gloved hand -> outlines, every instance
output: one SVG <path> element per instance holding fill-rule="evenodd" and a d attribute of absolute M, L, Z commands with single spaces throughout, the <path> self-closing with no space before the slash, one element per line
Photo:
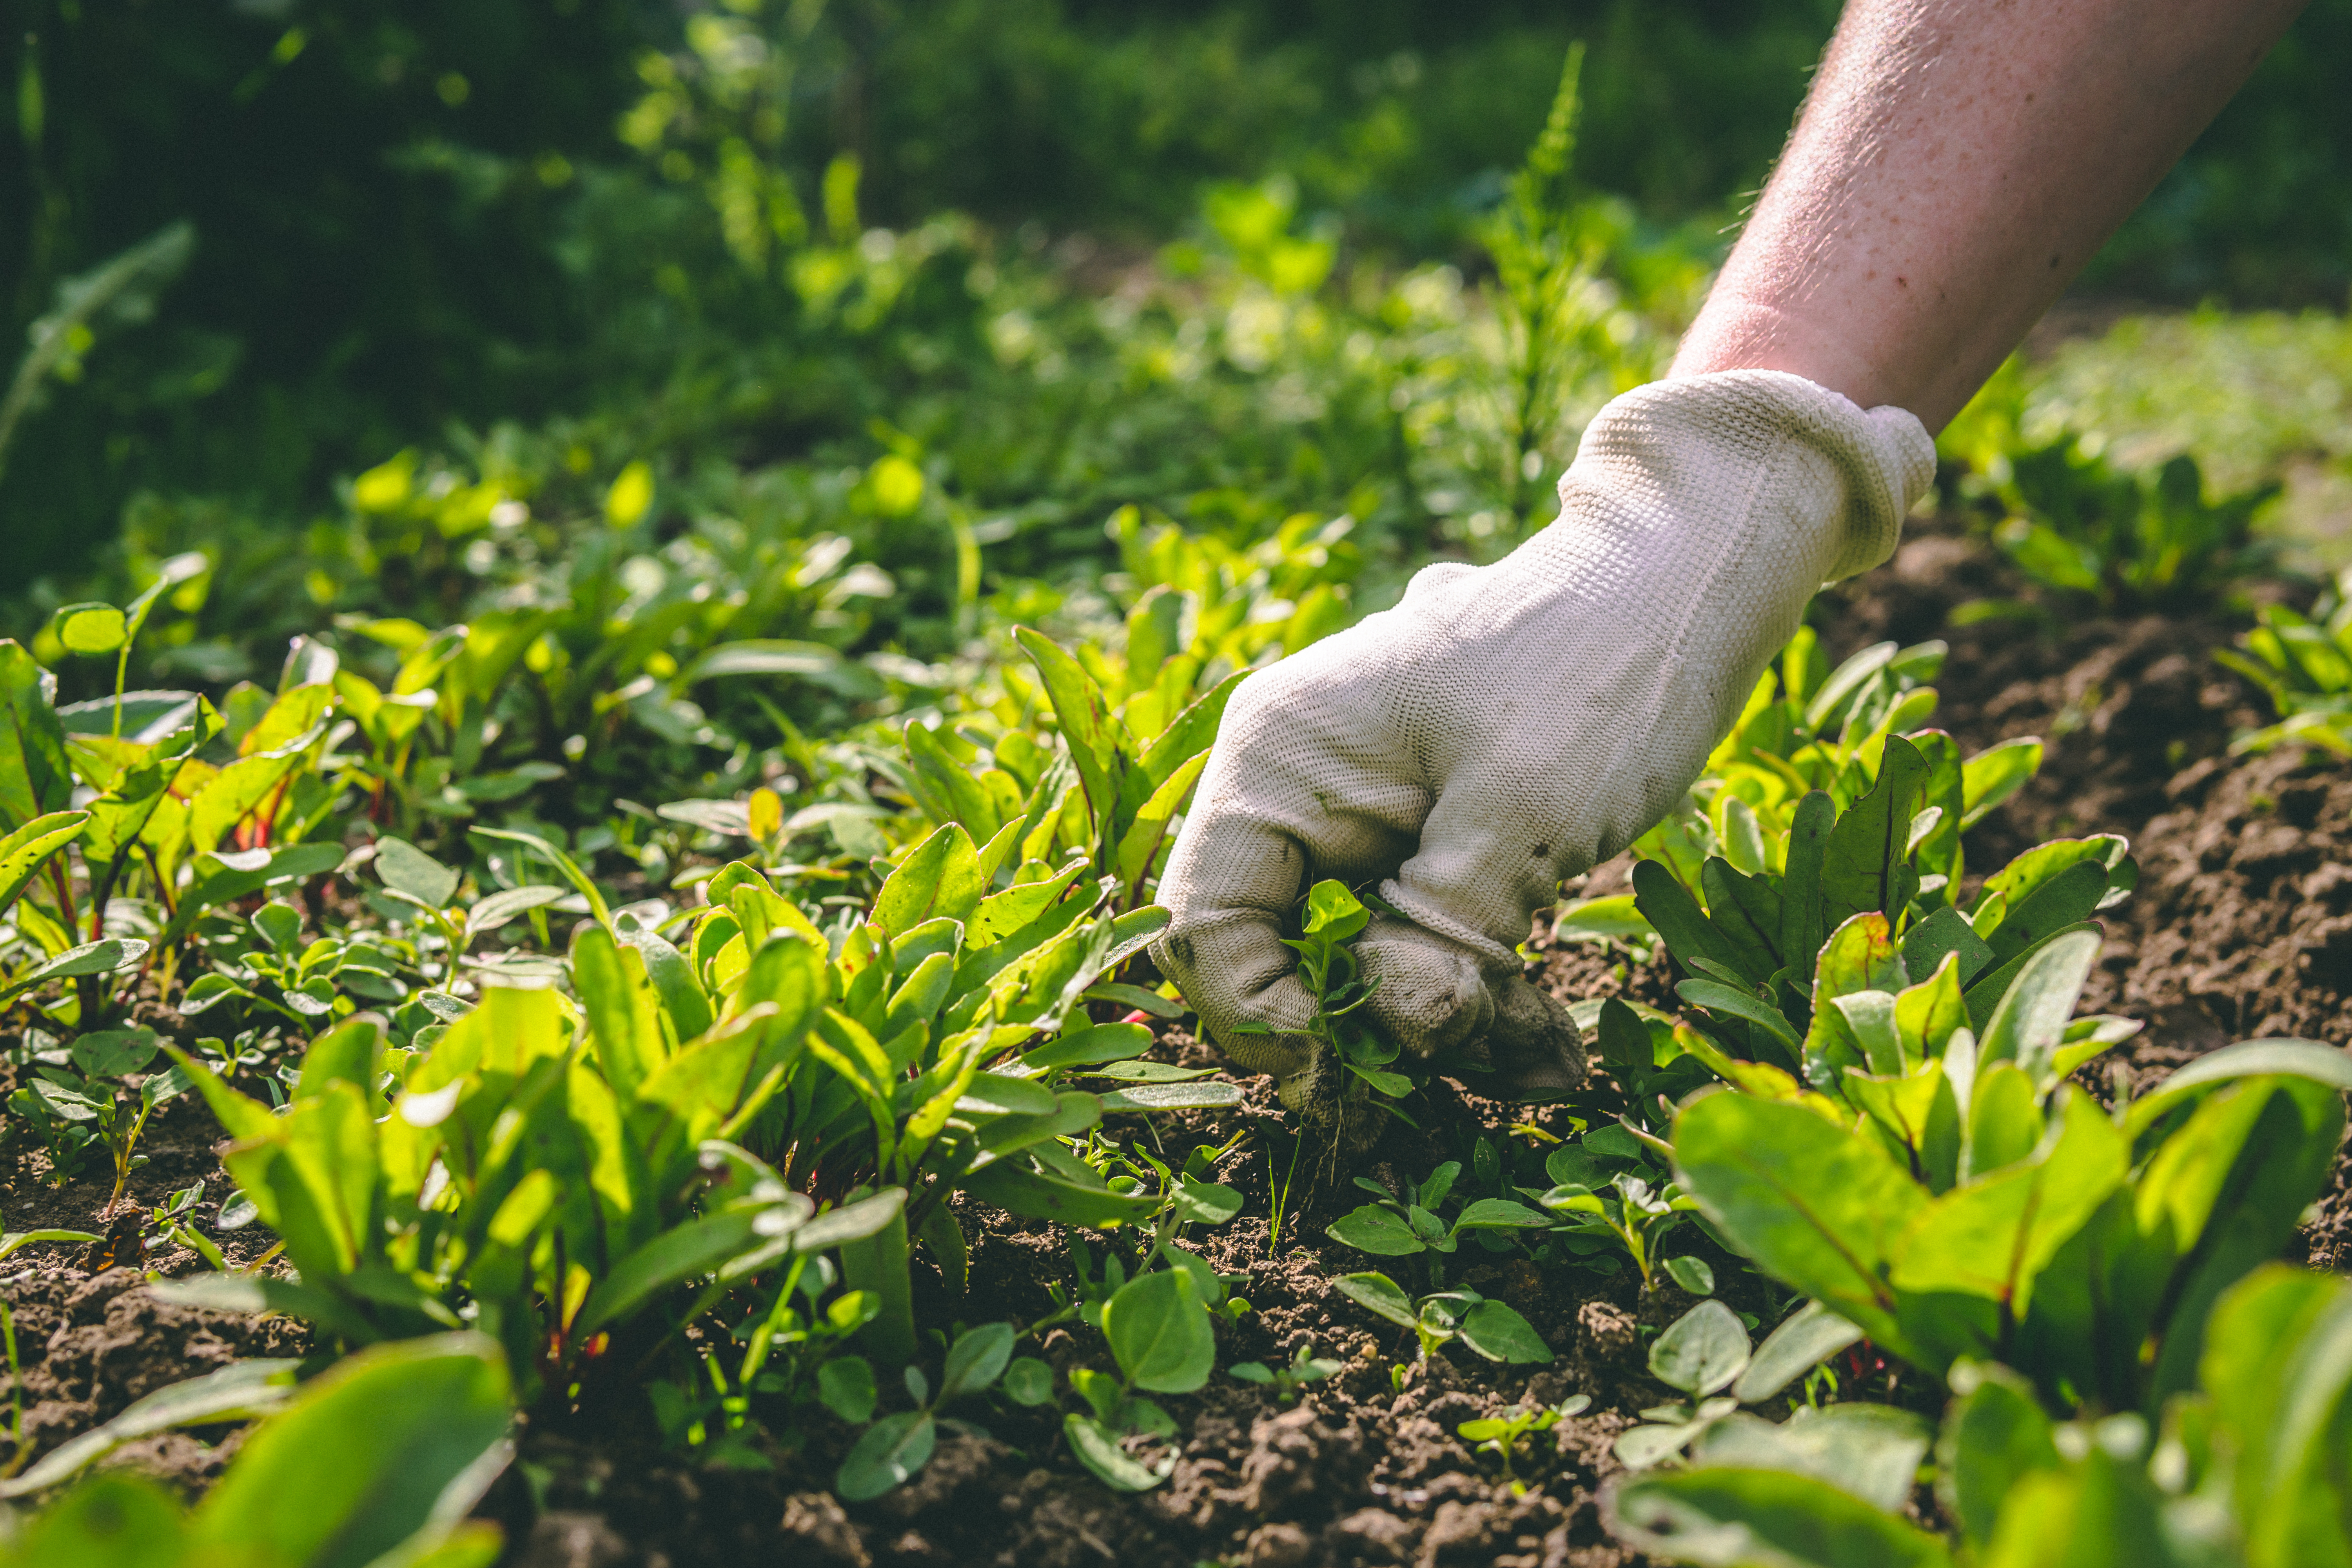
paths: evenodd
<path fill-rule="evenodd" d="M 1366 1012 L 1400 1047 L 1441 1067 L 1449 1059 L 1492 1068 L 1476 1084 L 1505 1098 L 1553 1099 L 1583 1079 L 1584 1056 L 1567 1009 L 1525 980 L 1515 949 L 1563 880 L 1619 852 L 1681 798 L 1820 585 L 1878 564 L 1893 553 L 1904 515 L 1933 478 L 1934 444 L 1914 416 L 1891 406 L 1870 411 L 1792 374 L 1739 370 L 1652 384 L 1614 400 L 1592 421 L 1560 486 L 1560 518 L 1495 565 L 1436 564 L 1414 576 L 1401 604 L 1253 676 L 1236 689 L 1159 889 L 1174 920 L 1151 951 L 1236 1065 L 1276 1076 L 1286 1102 L 1328 1131 L 1345 1073 L 1304 1032 L 1314 1013 L 1281 931 L 1307 887 L 1325 877 L 1366 885 L 1411 921 L 1376 917 L 1356 950 L 1376 989 Z"/>

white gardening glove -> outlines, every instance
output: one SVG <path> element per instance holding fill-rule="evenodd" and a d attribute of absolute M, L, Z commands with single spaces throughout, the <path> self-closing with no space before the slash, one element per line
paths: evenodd
<path fill-rule="evenodd" d="M 1367 1010 L 1388 1037 L 1422 1059 L 1489 1066 L 1477 1087 L 1507 1098 L 1552 1099 L 1582 1080 L 1584 1056 L 1567 1009 L 1525 980 L 1516 949 L 1564 879 L 1615 855 L 1680 800 L 1818 587 L 1886 560 L 1909 507 L 1933 479 L 1934 444 L 1916 418 L 1893 406 L 1869 410 L 1793 374 L 1742 370 L 1655 383 L 1615 399 L 1592 421 L 1561 484 L 1559 519 L 1495 565 L 1439 564 L 1414 576 L 1402 603 L 1252 676 L 1235 691 L 1158 893 L 1174 918 L 1152 954 L 1239 1066 L 1277 1076 L 1286 1102 L 1328 1126 L 1344 1070 L 1318 1058 L 1306 1029 L 1314 1009 L 1281 938 L 1305 889 L 1321 878 L 1369 885 L 1411 921 L 1378 916 L 1357 948 L 1376 989 Z"/>

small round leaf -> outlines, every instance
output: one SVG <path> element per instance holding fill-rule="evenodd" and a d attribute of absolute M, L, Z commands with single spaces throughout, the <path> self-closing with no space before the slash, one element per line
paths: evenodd
<path fill-rule="evenodd" d="M 1003 1373 L 1002 1385 L 1006 1394 L 1019 1405 L 1032 1407 L 1052 1402 L 1055 1393 L 1055 1374 L 1049 1363 L 1036 1358 L 1024 1357 L 1012 1361 Z"/>
<path fill-rule="evenodd" d="M 1707 1300 L 1669 1326 L 1654 1344 L 1649 1354 L 1650 1371 L 1662 1382 L 1696 1398 L 1705 1396 L 1728 1385 L 1747 1365 L 1752 1351 L 1748 1334 L 1737 1315 L 1718 1300 Z"/>

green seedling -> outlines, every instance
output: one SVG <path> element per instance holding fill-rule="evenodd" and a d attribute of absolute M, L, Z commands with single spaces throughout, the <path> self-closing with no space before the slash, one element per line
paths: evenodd
<path fill-rule="evenodd" d="M 1210 1301 L 1202 1296 L 1196 1271 L 1174 1267 L 1142 1274 L 1120 1286 L 1100 1308 L 1100 1327 L 1118 1368 L 1117 1375 L 1086 1368 L 1074 1369 L 1069 1381 L 1089 1408 L 1064 1415 L 1064 1436 L 1076 1458 L 1095 1476 L 1115 1490 L 1134 1492 L 1154 1489 L 1172 1472 L 1177 1455 L 1172 1448 L 1150 1463 L 1129 1449 L 1129 1439 L 1166 1440 L 1177 1435 L 1176 1423 L 1146 1394 L 1189 1394 L 1203 1386 L 1213 1368 L 1215 1349 Z"/>
<path fill-rule="evenodd" d="M 2187 613 L 2211 606 L 2237 584 L 2272 564 L 2276 546 L 2254 537 L 2253 520 L 2283 488 L 2272 481 L 2210 501 L 2196 458 L 2177 456 L 2151 476 L 2119 472 L 2101 456 L 2085 454 L 2071 432 L 2056 443 L 2008 456 L 2006 482 L 1991 488 L 1988 496 L 2011 513 L 1991 527 L 1992 540 L 2018 568 L 2045 590 L 2077 605 L 2088 600 L 2108 613 Z M 2017 606 L 1979 600 L 1961 607 L 1961 620 L 2016 613 Z"/>
<path fill-rule="evenodd" d="M 1484 1238 L 1486 1235 L 1548 1228 L 1553 1223 L 1545 1213 L 1507 1198 L 1477 1198 L 1463 1205 L 1450 1223 L 1437 1213 L 1445 1205 L 1463 1169 L 1459 1161 L 1443 1163 L 1410 1194 L 1399 1194 L 1369 1177 L 1355 1177 L 1358 1186 L 1380 1195 L 1377 1202 L 1360 1206 L 1327 1226 L 1327 1236 L 1360 1250 L 1386 1257 L 1454 1253 L 1465 1237 Z"/>
<path fill-rule="evenodd" d="M 874 1420 L 844 1459 L 835 1477 L 835 1489 L 845 1500 L 866 1501 L 906 1482 L 927 1463 L 936 1446 L 938 1430 L 944 1422 L 938 1413 L 945 1405 L 983 1394 L 1008 1370 L 1016 1336 L 1011 1324 L 999 1322 L 965 1331 L 948 1350 L 936 1391 L 921 1368 L 909 1363 L 901 1377 L 914 1407 Z M 827 1406 L 845 1419 L 862 1420 L 874 1409 L 876 1392 L 872 1373 L 862 1359 L 830 1363 L 820 1375 Z"/>
<path fill-rule="evenodd" d="M 1389 1277 L 1377 1271 L 1336 1277 L 1333 1288 L 1377 1316 L 1414 1331 L 1419 1343 L 1421 1360 L 1426 1362 L 1442 1347 L 1457 1340 L 1486 1360 L 1520 1364 L 1550 1363 L 1554 1354 L 1525 1318 L 1503 1301 L 1489 1300 L 1468 1289 L 1436 1291 L 1414 1300 Z"/>
<path fill-rule="evenodd" d="M 86 1153 L 103 1150 L 110 1158 L 114 1180 L 106 1212 L 119 1201 L 131 1172 L 146 1162 L 135 1152 L 148 1119 L 157 1107 L 190 1088 L 191 1079 L 176 1066 L 151 1072 L 160 1045 L 152 1030 L 144 1027 L 85 1033 L 64 1050 L 44 1052 L 38 1063 L 25 1086 L 11 1095 L 8 1108 L 37 1131 L 49 1152 L 57 1180 L 68 1177 Z M 123 1080 L 140 1078 L 136 1089 Z"/>
<path fill-rule="evenodd" d="M 207 921 L 204 946 L 212 968 L 189 984 L 178 1007 L 183 1016 L 199 1016 L 230 1001 L 264 1010 L 310 1030 L 352 1014 L 362 1003 L 400 1003 L 409 994 L 398 973 L 404 956 L 383 940 L 367 932 L 303 941 L 304 920 L 299 910 L 282 901 L 271 900 L 241 923 L 216 917 Z"/>
<path fill-rule="evenodd" d="M 2241 639 L 2243 650 L 2216 649 L 2215 659 L 2249 679 L 2265 693 L 2279 721 L 2237 736 L 2231 749 L 2238 754 L 2263 752 L 2288 744 L 2315 746 L 2340 755 L 2352 755 L 2352 595 L 2347 595 L 2352 581 L 2340 574 L 2307 617 L 2284 605 L 2263 605 L 2256 610 L 2257 626 Z"/>
<path fill-rule="evenodd" d="M 1659 1247 L 1668 1232 L 1698 1205 L 1673 1182 L 1654 1191 L 1648 1181 L 1628 1173 L 1612 1177 L 1610 1189 L 1598 1193 L 1578 1183 L 1557 1184 L 1539 1199 L 1570 1247 L 1579 1240 L 1610 1240 L 1622 1247 L 1641 1274 L 1644 1290 L 1654 1289 Z"/>
<path fill-rule="evenodd" d="M 1685 1313 L 1654 1341 L 1647 1359 L 1652 1376 L 1684 1395 L 1681 1400 L 1643 1410 L 1643 1423 L 1621 1433 L 1613 1447 L 1618 1458 L 1631 1469 L 1646 1469 L 1680 1451 L 1740 1406 L 1769 1400 L 1831 1357 L 1861 1340 L 1860 1329 L 1811 1303 L 1777 1328 L 1760 1347 L 1754 1346 L 1739 1316 L 1719 1301 L 1707 1300 Z"/>
<path fill-rule="evenodd" d="M 1271 1367 L 1257 1362 L 1236 1363 L 1227 1369 L 1230 1375 L 1241 1381 L 1275 1387 L 1279 1403 L 1295 1404 L 1307 1385 L 1330 1378 L 1342 1369 L 1344 1363 L 1337 1360 L 1315 1357 L 1309 1346 L 1301 1344 L 1288 1365 Z"/>
<path fill-rule="evenodd" d="M 1412 1074 L 1396 1067 L 1400 1048 L 1355 1016 L 1370 1000 L 1375 985 L 1364 980 L 1351 942 L 1369 924 L 1372 912 L 1341 882 L 1327 879 L 1311 887 L 1302 905 L 1301 936 L 1284 942 L 1299 955 L 1297 974 L 1316 1006 L 1306 1032 L 1340 1076 L 1328 1102 L 1311 1107 L 1315 1118 L 1339 1128 L 1351 1126 L 1349 1106 L 1376 1106 L 1375 1115 L 1402 1114 L 1398 1105 L 1420 1087 Z M 1239 1026 L 1243 1033 L 1271 1033 L 1260 1025 Z"/>
<path fill-rule="evenodd" d="M 1590 1394 L 1575 1394 L 1555 1405 L 1511 1406 L 1502 1416 L 1475 1419 L 1458 1424 L 1457 1435 L 1477 1445 L 1474 1452 L 1493 1452 L 1498 1457 L 1505 1478 L 1510 1482 L 1515 1495 L 1524 1495 L 1525 1488 L 1516 1470 L 1521 1441 L 1532 1435 L 1550 1430 L 1565 1420 L 1583 1413 L 1593 1404 Z"/>

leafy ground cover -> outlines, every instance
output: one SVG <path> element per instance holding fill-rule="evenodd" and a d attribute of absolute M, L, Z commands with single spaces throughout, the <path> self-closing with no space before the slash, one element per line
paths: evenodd
<path fill-rule="evenodd" d="M 1602 1083 L 1554 1109 L 1492 1106 L 1442 1079 L 1411 1097 L 1355 1180 L 1326 1180 L 1262 1082 L 1232 1080 L 1125 945 L 1149 929 L 1148 880 L 1115 868 L 1189 743 L 1153 746 L 1194 700 L 1216 699 L 1215 618 L 1157 584 L 1141 590 L 1120 650 L 1034 642 L 949 737 L 863 741 L 863 806 L 808 817 L 797 781 L 628 817 L 608 843 L 527 816 L 412 815 L 403 839 L 357 721 L 330 746 L 231 743 L 235 710 L 263 741 L 329 700 L 341 668 L 298 659 L 282 693 L 180 706 L 115 743 L 109 700 L 85 742 L 58 720 L 67 768 L 187 751 L 188 812 L 237 766 L 271 782 L 184 863 L 171 909 L 143 850 L 92 927 L 90 824 L 30 868 L 34 899 L 62 872 L 78 921 L 52 939 L 120 965 L 26 987 L 12 1058 L 10 1225 L 93 1238 L 26 1246 L 9 1289 L 21 1369 L 20 1479 L 114 1419 L 121 1456 L 194 1490 L 234 1471 L 253 1392 L 151 1427 L 133 1405 L 217 1367 L 322 1365 L 339 1349 L 478 1325 L 525 1410 L 518 1462 L 476 1507 L 526 1552 L 701 1560 L 785 1536 L 815 1561 L 1087 1560 L 1089 1536 L 1157 1561 L 1602 1560 L 1635 1548 L 1666 1557 L 1769 1505 L 1843 1518 L 1876 1552 L 1927 1551 L 1901 1529 L 2000 1530 L 1998 1505 L 1805 1493 L 1792 1503 L 1752 1474 L 1821 1475 L 1857 1451 L 1916 1464 L 1937 1418 L 1959 1444 L 2019 1376 L 2051 1419 L 2132 1406 L 1956 1321 L 1832 1332 L 1776 1388 L 1722 1367 L 1792 1354 L 1774 1328 L 1811 1294 L 1877 1320 L 1722 1212 L 1671 1104 L 1779 1038 L 1722 992 L 1746 977 L 1689 963 L 1624 915 L 1626 863 L 1600 869 L 1532 952 L 1553 989 L 1583 1007 Z M 2069 1128 L 2234 1037 L 2346 1039 L 2331 951 L 2336 768 L 2294 748 L 2232 754 L 2263 699 L 2163 622 L 2092 623 L 2056 641 L 1945 625 L 1953 604 L 2034 592 L 1995 547 L 1930 528 L 1790 653 L 1739 732 L 1759 759 L 1648 844 L 1665 876 L 1710 847 L 1784 878 L 1814 781 L 1843 811 L 1867 810 L 1895 748 L 1927 755 L 1930 715 L 1962 777 L 1952 837 L 1908 817 L 1909 917 L 1983 911 L 2001 866 L 2053 837 L 2084 842 L 2105 900 L 2118 866 L 2084 828 L 2124 830 L 2140 875 L 2090 948 L 2043 936 L 2087 1001 L 2149 1026 L 2085 1032 L 2019 1099 Z M 2330 1265 L 2352 1223 L 2332 1135 L 2300 1148 L 2305 1195 L 2255 1203 L 2257 1246 Z M 2193 1500 L 2215 1468 L 2101 1437 L 2149 1497 Z M 305 780 L 387 820 L 373 837 L 314 838 L 297 808 Z M 761 1104 L 614 1082 L 646 1051 L 660 1074 L 708 1061 Z M 147 1117 L 122 1166 L 131 1206 L 108 1213 L 118 1165 L 97 1101 Z M 1894 658 L 1847 642 L 1943 628 L 1953 650 Z M 2033 1484 L 2047 1509 L 2095 1483 L 2073 1458 Z M 1882 1161 L 1889 1145 L 1791 1103 L 1787 1111 Z M 1932 1207 L 1969 1192 L 1908 1153 Z M 18 974 L 57 962 L 19 913 Z M 1916 1333 L 2021 1369 L 1968 1373 Z M 1790 1406 L 1843 1412 L 1829 1426 L 1780 1437 Z M 839 742 L 807 742 L 812 777 L 842 776 Z M 66 815 L 103 820 L 124 771 Z"/>
<path fill-rule="evenodd" d="M 0 654 L 0 1338 L 10 1362 L 5 1561 L 187 1561 L 268 1529 L 289 1562 L 646 1562 L 1328 1563 L 2037 1561 L 2072 1539 L 2101 1561 L 2293 1563 L 2344 1554 L 2344 1087 L 2352 928 L 2342 609 L 2279 567 L 2270 468 L 2141 467 L 2012 368 L 1949 434 L 1938 506 L 1887 567 L 1822 599 L 1681 809 L 1529 934 L 1529 970 L 1577 1011 L 1595 1071 L 1570 1100 L 1521 1108 L 1420 1071 L 1356 1022 L 1357 889 L 1308 890 L 1296 942 L 1373 1143 L 1349 1164 L 1202 1041 L 1148 959 L 1155 873 L 1235 681 L 1381 604 L 1432 552 L 1490 559 L 1547 518 L 1546 486 L 1590 408 L 1655 371 L 1706 259 L 1577 179 L 1578 52 L 1518 172 L 1462 231 L 1471 270 L 1350 253 L 1283 179 L 1209 188 L 1186 238 L 1108 268 L 1034 253 L 964 218 L 872 227 L 855 157 L 797 184 L 779 138 L 792 83 L 748 9 L 709 16 L 641 69 L 625 134 L 670 195 L 624 179 L 583 221 L 654 223 L 680 277 L 608 281 L 615 321 L 662 350 L 643 397 L 380 453 L 302 530 L 214 496 L 149 494 L 97 570 L 11 596 Z M 61 290 L 18 386 L 47 393 L 187 259 L 170 232 Z"/>

